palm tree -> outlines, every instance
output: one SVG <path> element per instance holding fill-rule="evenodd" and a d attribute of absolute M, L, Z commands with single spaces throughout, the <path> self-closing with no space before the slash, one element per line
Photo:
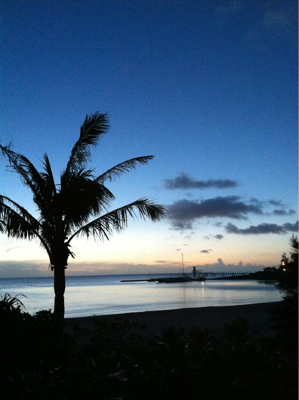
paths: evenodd
<path fill-rule="evenodd" d="M 86 117 L 80 129 L 80 135 L 72 150 L 66 167 L 60 177 L 60 184 L 55 183 L 50 163 L 46 153 L 43 157 L 43 171 L 39 172 L 26 157 L 11 150 L 11 145 L 5 146 L 0 145 L 1 152 L 7 158 L 12 169 L 20 175 L 23 184 L 30 188 L 40 216 L 36 218 L 20 205 L 8 197 L 0 194 L 0 231 L 10 237 L 26 239 L 37 239 L 48 254 L 51 269 L 54 273 L 54 314 L 62 322 L 64 314 L 65 270 L 68 264 L 69 255 L 74 258 L 74 254 L 70 249 L 71 241 L 78 235 L 103 239 L 109 239 L 113 231 L 122 231 L 127 225 L 128 216 L 133 217 L 139 216 L 144 219 L 147 217 L 153 221 L 159 221 L 164 215 L 164 208 L 144 198 L 138 200 L 110 212 L 110 203 L 115 197 L 104 184 L 133 169 L 139 164 L 145 164 L 154 157 L 147 156 L 130 159 L 115 166 L 99 176 L 94 176 L 94 171 L 85 167 L 90 159 L 90 146 L 96 146 L 101 135 L 107 132 L 109 127 L 107 115 L 96 112 Z"/>
<path fill-rule="evenodd" d="M 294 262 L 295 268 L 298 268 L 298 248 L 299 250 L 298 236 L 296 236 L 293 234 L 290 239 L 289 242 L 290 247 L 292 251 L 291 252 L 291 257 L 293 264 Z"/>

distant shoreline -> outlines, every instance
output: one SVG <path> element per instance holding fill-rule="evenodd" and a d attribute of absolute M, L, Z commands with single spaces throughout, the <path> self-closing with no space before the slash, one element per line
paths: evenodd
<path fill-rule="evenodd" d="M 109 322 L 114 322 L 120 320 L 127 320 L 136 323 L 145 327 L 145 330 L 137 329 L 137 333 L 149 338 L 153 338 L 157 335 L 161 334 L 164 328 L 171 325 L 184 328 L 187 334 L 194 325 L 199 329 L 207 328 L 212 334 L 218 336 L 221 334 L 224 324 L 230 323 L 234 320 L 239 317 L 249 321 L 251 329 L 261 336 L 270 336 L 274 333 L 270 330 L 269 311 L 270 307 L 280 302 L 270 302 L 266 303 L 260 303 L 243 305 L 206 307 L 156 311 L 151 311 L 111 315 L 106 315 L 90 317 L 66 318 L 65 321 L 67 330 L 74 325 L 81 327 L 93 328 L 93 319 L 100 320 L 105 320 Z"/>

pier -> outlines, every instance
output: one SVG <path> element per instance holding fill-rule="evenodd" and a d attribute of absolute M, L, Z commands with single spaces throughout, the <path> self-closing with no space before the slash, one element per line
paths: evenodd
<path fill-rule="evenodd" d="M 199 272 L 201 276 L 202 275 L 211 280 L 214 279 L 223 279 L 228 278 L 226 279 L 233 278 L 231 279 L 244 278 L 246 277 L 254 279 L 254 277 L 255 271 L 231 271 L 227 272 L 211 271 L 206 271 L 200 270 L 202 271 L 196 271 Z M 165 278 L 167 277 L 162 278 L 158 277 L 160 278 L 136 279 L 129 279 L 121 280 L 120 282 L 126 283 L 135 282 L 154 282 L 161 281 L 165 279 L 172 279 L 170 278 Z M 173 279 L 177 279 L 174 276 Z M 191 277 L 189 281 L 192 281 Z M 165 274 L 168 275 L 170 274 Z"/>

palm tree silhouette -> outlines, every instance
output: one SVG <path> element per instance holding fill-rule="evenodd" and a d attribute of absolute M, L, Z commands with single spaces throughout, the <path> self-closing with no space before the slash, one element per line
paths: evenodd
<path fill-rule="evenodd" d="M 294 264 L 298 267 L 298 248 L 299 250 L 298 236 L 297 236 L 293 234 L 290 239 L 289 242 L 290 247 L 292 251 L 291 252 L 291 258 Z"/>
<path fill-rule="evenodd" d="M 20 176 L 23 184 L 31 189 L 34 202 L 37 206 L 40 217 L 36 218 L 20 205 L 8 197 L 0 195 L 0 231 L 10 237 L 26 239 L 38 239 L 48 255 L 51 269 L 54 273 L 54 314 L 61 322 L 64 317 L 65 272 L 69 256 L 74 258 L 74 254 L 70 249 L 70 242 L 79 235 L 103 239 L 109 239 L 113 231 L 122 231 L 127 225 L 128 216 L 135 217 L 148 218 L 153 221 L 159 221 L 164 215 L 164 208 L 144 198 L 138 200 L 110 212 L 110 203 L 115 197 L 104 185 L 105 181 L 111 181 L 134 168 L 139 164 L 145 164 L 154 157 L 147 156 L 130 159 L 115 166 L 99 176 L 94 176 L 92 169 L 85 169 L 90 157 L 90 146 L 96 146 L 101 135 L 107 132 L 109 127 L 107 115 L 98 112 L 86 116 L 80 130 L 80 135 L 72 150 L 66 167 L 60 177 L 60 184 L 55 183 L 50 163 L 46 153 L 43 157 L 43 171 L 39 172 L 25 156 L 12 151 L 11 146 L 0 146 L 3 155 L 7 157 L 10 165 Z"/>

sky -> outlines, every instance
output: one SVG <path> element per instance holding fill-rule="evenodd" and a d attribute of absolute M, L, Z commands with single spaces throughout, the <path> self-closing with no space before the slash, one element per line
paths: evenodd
<path fill-rule="evenodd" d="M 26 155 L 41 172 L 43 154 L 48 153 L 57 183 L 86 116 L 95 112 L 108 113 L 110 128 L 92 154 L 91 165 L 99 175 L 118 163 L 138 156 L 155 155 L 153 160 L 106 185 L 116 196 L 113 209 L 145 196 L 166 208 L 166 217 L 160 222 L 129 220 L 127 230 L 105 242 L 83 239 L 74 239 L 72 249 L 77 258 L 69 260 L 68 275 L 177 272 L 183 256 L 185 268 L 193 266 L 210 271 L 252 271 L 279 265 L 283 252 L 289 253 L 289 238 L 298 232 L 298 221 L 297 18 L 297 1 L 293 0 L 141 0 L 3 0 L 1 7 L 1 82 L 0 141 L 3 146 L 12 141 L 14 151 Z M 52 276 L 46 254 L 37 242 L 12 239 L 0 234 L 0 277 Z M 7 161 L 0 155 L 0 193 L 13 199 L 37 216 L 30 191 L 23 186 L 17 174 L 7 170 Z"/>

